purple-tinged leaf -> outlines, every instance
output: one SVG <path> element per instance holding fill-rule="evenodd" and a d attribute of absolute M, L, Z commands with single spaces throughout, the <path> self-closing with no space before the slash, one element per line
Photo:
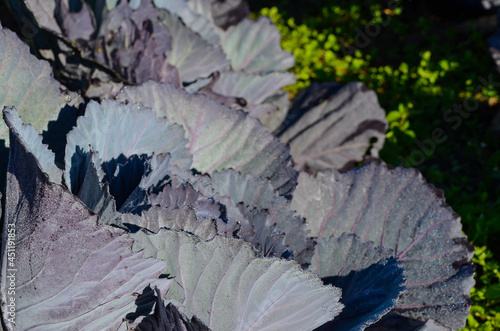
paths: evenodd
<path fill-rule="evenodd" d="M 76 94 L 62 92 L 59 83 L 52 76 L 52 69 L 48 62 L 38 60 L 30 53 L 28 45 L 24 43 L 10 30 L 1 29 L 0 36 L 0 109 L 6 106 L 16 108 L 23 122 L 32 124 L 36 131 L 40 133 L 47 128 L 48 122 L 56 119 L 59 112 L 66 104 L 79 104 L 81 99 Z M 0 122 L 0 139 L 7 140 L 8 134 L 8 129 L 2 118 Z"/>
<path fill-rule="evenodd" d="M 203 16 L 191 10 L 185 0 L 153 0 L 156 7 L 165 9 L 181 18 L 185 25 L 195 32 L 202 36 L 205 40 L 214 45 L 218 45 L 220 42 L 219 37 L 215 29 L 210 20 Z"/>
<path fill-rule="evenodd" d="M 217 227 L 215 219 L 201 219 L 196 216 L 195 210 L 189 207 L 169 209 L 157 206 L 156 206 L 144 211 L 141 215 L 125 214 L 121 216 L 121 223 L 134 225 L 156 233 L 162 228 L 185 231 L 195 235 L 204 240 L 212 240 L 217 234 Z"/>
<path fill-rule="evenodd" d="M 318 238 L 311 264 L 309 270 L 314 272 L 320 276 L 326 284 L 331 284 L 342 289 L 342 297 L 341 301 L 345 306 L 344 310 L 332 321 L 322 326 L 317 330 L 344 330 L 348 331 L 363 330 L 378 320 L 396 306 L 397 298 L 404 289 L 404 280 L 403 269 L 399 268 L 395 260 L 391 258 L 393 250 L 381 247 L 374 247 L 372 242 L 364 243 L 355 235 L 344 234 L 340 237 L 328 239 Z"/>
<path fill-rule="evenodd" d="M 242 111 L 232 110 L 217 103 L 204 95 L 191 95 L 168 84 L 161 84 L 154 82 L 147 82 L 137 87 L 125 87 L 117 97 L 118 100 L 141 104 L 152 108 L 159 117 L 166 117 L 170 122 L 179 124 L 184 127 L 189 144 L 189 151 L 193 156 L 193 163 L 192 167 L 203 173 L 212 173 L 217 170 L 232 168 L 243 173 L 248 173 L 270 179 L 274 188 L 279 190 L 283 194 L 287 194 L 294 186 L 297 173 L 290 167 L 290 158 L 286 146 L 282 144 L 264 128 L 258 120 L 248 116 Z"/>
<path fill-rule="evenodd" d="M 294 100 L 289 116 L 285 121 L 288 127 L 279 133 L 281 141 L 290 145 L 292 157 L 297 169 L 311 169 L 315 171 L 333 168 L 341 169 L 347 167 L 355 162 L 361 161 L 369 149 L 372 157 L 378 157 L 378 152 L 383 146 L 387 124 L 384 110 L 379 106 L 376 94 L 359 83 L 352 83 L 337 91 L 338 84 L 332 83 L 330 84 L 314 84 L 300 93 Z M 376 138 L 376 143 L 371 142 L 372 138 Z"/>
<path fill-rule="evenodd" d="M 177 68 L 182 82 L 193 82 L 200 78 L 204 78 L 216 71 L 222 71 L 229 67 L 230 63 L 220 47 L 211 45 L 196 33 L 187 28 L 178 17 L 167 12 L 163 11 L 160 18 L 161 24 L 166 26 L 171 36 L 171 46 L 166 52 L 169 63 Z"/>
<path fill-rule="evenodd" d="M 161 186 L 166 177 L 169 176 L 172 171 L 172 167 L 177 167 L 171 163 L 173 157 L 169 154 L 158 154 L 154 153 L 152 157 L 149 158 L 146 167 L 146 175 L 140 180 L 139 187 L 145 190 L 149 189 L 154 186 Z M 176 164 L 184 167 L 179 171 L 187 171 L 192 163 L 184 163 L 182 164 Z"/>
<path fill-rule="evenodd" d="M 194 209 L 197 217 L 202 220 L 205 219 L 216 219 L 218 234 L 230 237 L 239 229 L 238 221 L 244 218 L 237 207 L 230 198 L 222 197 L 215 193 L 210 185 L 210 178 L 207 176 L 192 175 L 191 171 L 181 171 L 174 166 L 170 170 L 170 176 L 168 184 L 164 186 L 162 191 L 157 194 L 148 194 L 149 204 L 156 205 L 169 209 L 190 207 Z M 200 191 L 194 189 L 192 185 L 195 185 Z M 229 220 L 228 214 L 232 214 Z"/>
<path fill-rule="evenodd" d="M 86 47 L 92 36 L 96 31 L 94 25 L 93 17 L 90 9 L 86 2 L 80 1 L 56 0 L 56 6 L 54 14 L 62 31 L 62 34 L 71 41 L 74 41 Z M 45 6 L 52 1 L 44 1 Z"/>
<path fill-rule="evenodd" d="M 198 92 L 200 94 L 206 95 L 216 102 L 220 104 L 228 107 L 232 109 L 242 109 L 251 114 L 251 116 L 256 117 L 249 108 L 250 107 L 255 107 L 255 105 L 248 105 L 248 102 L 244 99 L 240 97 L 229 96 L 214 92 L 213 88 L 219 79 L 221 74 L 218 72 L 216 72 L 207 79 L 201 79 L 190 85 L 184 89 L 190 93 L 194 93 Z"/>
<path fill-rule="evenodd" d="M 263 178 L 255 178 L 249 174 L 244 175 L 232 170 L 226 170 L 214 173 L 209 177 L 197 177 L 197 181 L 191 180 L 196 190 L 225 204 L 229 223 L 234 222 L 240 222 L 239 236 L 252 244 L 266 256 L 281 256 L 287 253 L 295 255 L 297 261 L 302 262 L 308 261 L 312 252 L 313 243 L 308 237 L 308 229 L 303 218 L 297 216 L 290 206 L 290 201 L 279 195 L 268 180 Z"/>
<path fill-rule="evenodd" d="M 166 297 L 170 301 L 179 303 L 185 307 L 187 316 L 195 315 L 212 330 L 289 330 L 291 325 L 296 330 L 311 330 L 334 318 L 343 307 L 338 301 L 340 297 L 340 290 L 330 286 L 324 286 L 319 278 L 309 272 L 304 272 L 294 261 L 286 261 L 274 258 L 260 258 L 248 243 L 240 240 L 218 236 L 211 241 L 206 242 L 185 233 L 161 229 L 158 234 L 147 235 L 142 231 L 131 235 L 135 240 L 134 249 L 144 249 L 147 256 L 158 258 L 167 261 L 166 273 L 173 277 L 173 283 Z"/>
<path fill-rule="evenodd" d="M 199 35 L 184 25 L 178 17 L 162 9 L 155 8 L 150 1 L 146 1 L 135 11 L 124 1 L 106 15 L 99 33 L 99 45 L 93 53 L 98 61 L 111 67 L 132 83 L 141 83 L 150 79 L 159 82 L 169 82 L 181 87 L 180 82 L 192 82 L 200 78 L 208 77 L 213 72 L 227 68 L 230 64 L 219 46 L 210 44 Z"/>
<path fill-rule="evenodd" d="M 31 12 L 39 25 L 60 35 L 62 35 L 61 29 L 55 17 L 55 13 L 57 5 L 57 1 L 37 0 L 26 0 L 25 3 L 27 7 Z"/>
<path fill-rule="evenodd" d="M 301 172 L 298 186 L 294 193 L 292 207 L 302 216 L 306 218 L 313 235 L 323 238 L 339 236 L 344 233 L 356 234 L 363 242 L 372 241 L 374 244 L 394 250 L 394 256 L 406 272 L 407 281 L 405 285 L 407 290 L 401 297 L 394 311 L 404 316 L 424 321 L 432 319 L 450 328 L 459 329 L 464 325 L 470 307 L 469 293 L 474 284 L 471 260 L 474 251 L 461 231 L 460 219 L 444 201 L 443 192 L 426 183 L 418 171 L 401 168 L 392 169 L 382 163 L 373 162 L 361 168 L 344 173 L 340 173 L 334 170 L 319 172 L 316 177 Z"/>
<path fill-rule="evenodd" d="M 227 55 L 231 62 L 233 71 L 244 71 L 248 73 L 269 73 L 275 71 L 283 71 L 294 66 L 295 57 L 289 52 L 282 49 L 280 45 L 281 36 L 277 28 L 268 17 L 261 16 L 257 20 L 245 19 L 235 26 L 230 27 L 227 31 L 221 33 L 221 44 L 225 54 Z"/>
<path fill-rule="evenodd" d="M 374 246 L 373 242 L 362 242 L 359 237 L 353 234 L 348 234 L 344 233 L 339 237 L 330 237 L 329 239 L 321 238 L 316 239 L 317 243 L 309 270 L 317 274 L 321 277 L 346 276 L 350 272 L 365 269 L 378 262 L 389 258 L 393 256 L 393 250 L 378 246 Z"/>
<path fill-rule="evenodd" d="M 83 161 L 84 155 L 90 151 L 89 144 L 96 152 L 104 163 L 123 157 L 128 158 L 133 155 L 171 153 L 170 163 L 178 166 L 182 169 L 188 168 L 191 163 L 191 157 L 186 147 L 187 143 L 183 129 L 179 126 L 170 123 L 165 119 L 159 119 L 151 110 L 143 108 L 137 108 L 109 100 L 105 100 L 100 104 L 92 101 L 88 104 L 85 115 L 78 119 L 77 126 L 68 134 L 65 159 L 66 168 L 65 173 L 66 184 L 74 191 L 78 189 L 76 180 L 79 166 Z"/>
<path fill-rule="evenodd" d="M 192 207 L 195 211 L 198 218 L 218 219 L 221 215 L 220 210 L 220 205 L 217 203 L 198 192 L 188 183 L 183 183 L 179 178 L 175 177 L 171 179 L 170 185 L 166 185 L 160 193 L 149 195 L 149 200 L 152 205 L 158 205 L 169 209 L 180 208 L 187 206 Z"/>
<path fill-rule="evenodd" d="M 333 95 L 339 92 L 342 88 L 341 84 L 334 82 L 320 84 L 316 83 L 311 84 L 311 85 L 298 93 L 294 98 L 292 104 L 291 101 L 287 109 L 286 119 L 280 124 L 275 133 L 278 137 L 285 132 L 288 128 L 297 123 L 300 118 L 308 111 L 316 107 Z"/>
<path fill-rule="evenodd" d="M 9 280 L 15 282 L 16 324 L 9 321 L 8 309 L 2 309 L 3 324 L 10 330 L 60 330 L 83 329 L 94 330 L 117 329 L 127 313 L 135 309 L 135 299 L 132 293 L 141 291 L 148 285 L 158 285 L 163 291 L 170 286 L 171 280 L 157 278 L 165 267 L 165 263 L 151 259 L 142 259 L 143 252 L 131 252 L 132 240 L 124 231 L 110 227 L 98 225 L 98 218 L 64 187 L 49 182 L 47 177 L 39 168 L 33 156 L 27 152 L 15 134 L 11 134 L 10 158 L 8 171 L 7 192 L 9 198 L 6 204 L 4 230 L 2 238 L 2 262 L 1 305 L 6 308 L 14 297 L 8 292 Z M 15 246 L 15 259 L 8 259 L 11 248 Z"/>
<path fill-rule="evenodd" d="M 97 44 L 94 49 L 94 56 L 97 61 L 112 68 L 131 83 L 141 83 L 150 79 L 161 82 L 170 82 L 180 87 L 179 71 L 168 61 L 166 53 L 172 46 L 172 35 L 167 27 L 161 23 L 163 12 L 153 7 L 151 3 L 147 1 L 136 11 L 132 10 L 124 0 L 113 10 L 105 15 L 97 37 Z"/>

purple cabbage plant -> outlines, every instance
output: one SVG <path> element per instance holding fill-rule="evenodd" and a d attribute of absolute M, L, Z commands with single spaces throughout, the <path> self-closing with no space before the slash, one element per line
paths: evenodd
<path fill-rule="evenodd" d="M 359 84 L 313 84 L 291 100 L 281 88 L 296 81 L 286 70 L 294 64 L 293 56 L 279 47 L 280 34 L 267 18 L 248 19 L 248 6 L 243 1 L 203 0 L 94 0 L 27 0 L 23 2 L 5 0 L 14 15 L 38 33 L 29 37 L 32 51 L 49 63 L 30 54 L 30 48 L 6 27 L 0 31 L 0 102 L 3 118 L 0 122 L 3 232 L 0 293 L 2 328 L 8 330 L 459 330 L 469 314 L 469 293 L 474 283 L 473 249 L 461 231 L 460 218 L 445 203 L 443 192 L 426 183 L 415 169 L 393 168 L 376 158 L 383 145 L 387 124 L 374 92 Z"/>

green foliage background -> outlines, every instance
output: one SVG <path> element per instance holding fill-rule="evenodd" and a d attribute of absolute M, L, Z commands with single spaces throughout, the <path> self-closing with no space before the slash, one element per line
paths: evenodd
<path fill-rule="evenodd" d="M 429 1 L 396 1 L 390 9 L 388 1 L 359 0 L 341 1 L 329 0 L 318 2 L 279 0 L 275 1 L 251 1 L 253 16 L 266 15 L 272 19 L 282 34 L 282 47 L 296 55 L 296 64 L 292 70 L 298 77 L 297 83 L 286 89 L 293 95 L 315 81 L 321 82 L 336 81 L 342 83 L 360 81 L 377 92 L 380 103 L 387 112 L 389 127 L 387 138 L 381 157 L 388 163 L 418 168 L 429 182 L 444 190 L 447 201 L 462 218 L 465 233 L 476 248 L 474 259 L 476 266 L 476 285 L 471 294 L 473 305 L 465 330 L 500 330 L 500 247 L 496 239 L 500 234 L 500 138 L 500 112 L 499 95 L 500 77 L 489 54 L 487 40 L 495 26 L 491 24 L 491 17 L 471 17 L 466 13 L 453 11 L 451 5 L 443 3 L 436 5 Z M 357 35 L 369 27 L 373 37 L 362 43 Z M 444 132 L 441 138 L 431 143 L 435 128 Z M 417 155 L 425 156 L 420 161 Z"/>

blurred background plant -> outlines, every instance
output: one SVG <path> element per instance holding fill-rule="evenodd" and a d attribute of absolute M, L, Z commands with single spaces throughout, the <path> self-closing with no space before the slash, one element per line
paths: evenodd
<path fill-rule="evenodd" d="M 264 1 L 256 0 L 250 3 L 254 17 L 266 14 L 273 20 L 282 34 L 282 47 L 294 53 L 296 61 L 293 71 L 297 76 L 297 83 L 286 88 L 293 95 L 314 82 L 336 81 L 340 83 L 360 81 L 377 92 L 382 107 L 386 110 L 389 127 L 387 138 L 381 157 L 390 164 L 417 167 L 429 182 L 444 190 L 447 201 L 462 218 L 465 233 L 476 248 L 476 285 L 471 296 L 473 303 L 466 330 L 500 330 L 500 246 L 497 239 L 500 235 L 500 114 L 499 95 L 500 77 L 488 50 L 487 38 L 496 30 L 496 11 L 473 12 L 448 1 L 435 2 L 428 0 L 415 1 L 329 0 L 314 2 L 283 0 Z M 424 159 L 415 164 L 405 162 L 413 151 L 422 149 L 417 144 L 432 137 L 433 129 L 442 129 L 447 137 L 444 142 L 436 143 L 434 151 L 426 154 Z M 443 120 L 445 112 L 465 102 L 474 104 L 473 110 L 452 123 Z"/>

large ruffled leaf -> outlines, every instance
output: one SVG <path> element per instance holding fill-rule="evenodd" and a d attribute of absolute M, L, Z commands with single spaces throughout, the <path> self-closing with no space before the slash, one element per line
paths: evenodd
<path fill-rule="evenodd" d="M 212 44 L 219 44 L 219 37 L 215 29 L 210 20 L 202 15 L 191 10 L 185 0 L 153 0 L 156 7 L 165 9 L 174 14 L 180 17 L 184 23 L 193 31 L 198 33 L 206 40 Z"/>
<path fill-rule="evenodd" d="M 307 220 L 313 235 L 323 238 L 339 236 L 345 233 L 353 233 L 364 241 L 372 241 L 377 245 L 393 250 L 394 256 L 405 270 L 407 279 L 407 290 L 402 296 L 395 310 L 404 316 L 424 320 L 433 319 L 446 326 L 455 329 L 463 327 L 470 306 L 469 293 L 474 283 L 472 262 L 473 248 L 467 241 L 461 230 L 460 218 L 445 203 L 442 192 L 425 183 L 419 172 L 402 168 L 391 169 L 383 163 L 371 163 L 361 168 L 344 173 L 333 171 L 318 172 L 316 178 L 301 172 L 298 186 L 294 193 L 292 207 Z"/>
<path fill-rule="evenodd" d="M 65 159 L 65 179 L 67 184 L 74 192 L 78 191 L 78 177 L 80 173 L 80 166 L 90 150 L 89 144 L 94 151 L 98 152 L 102 162 L 116 161 L 120 158 L 128 158 L 133 155 L 140 155 L 145 154 L 150 156 L 154 153 L 171 153 L 170 164 L 179 165 L 183 170 L 191 165 L 191 157 L 186 147 L 187 143 L 183 129 L 179 126 L 171 124 L 165 119 L 159 119 L 151 110 L 142 108 L 134 108 L 130 105 L 121 104 L 115 101 L 105 100 L 100 104 L 92 101 L 88 104 L 85 115 L 78 119 L 77 126 L 68 134 Z"/>
<path fill-rule="evenodd" d="M 165 267 L 165 262 L 142 258 L 143 252 L 131 252 L 132 240 L 124 231 L 115 228 L 97 225 L 97 217 L 66 189 L 59 185 L 50 183 L 46 175 L 39 169 L 33 156 L 27 151 L 15 134 L 10 134 L 11 141 L 7 191 L 8 197 L 2 243 L 2 266 L 1 303 L 4 308 L 15 299 L 15 326 L 11 323 L 8 309 L 2 309 L 3 324 L 10 330 L 67 330 L 82 329 L 93 330 L 118 329 L 126 314 L 136 309 L 134 293 L 140 292 L 148 285 L 158 285 L 163 291 L 170 286 L 170 280 L 157 278 Z M 15 295 L 8 291 L 11 281 L 15 283 Z M 10 253 L 15 252 L 15 259 Z"/>
<path fill-rule="evenodd" d="M 165 185 L 162 191 L 157 194 L 152 193 L 148 196 L 149 200 L 152 205 L 158 205 L 169 209 L 182 208 L 188 206 L 193 208 L 196 213 L 197 217 L 202 218 L 218 219 L 221 215 L 220 209 L 220 205 L 211 199 L 206 197 L 202 194 L 194 189 L 190 184 L 177 177 L 171 177 L 170 185 Z"/>
<path fill-rule="evenodd" d="M 130 7 L 126 1 L 122 2 L 114 9 L 106 15 L 99 33 L 99 46 L 94 48 L 94 55 L 98 61 L 111 67 L 133 83 L 141 83 L 150 79 L 159 82 L 170 82 L 180 87 L 180 81 L 191 82 L 207 76 L 216 71 L 225 69 L 230 64 L 219 45 L 211 45 L 195 32 L 190 29 L 176 16 L 164 10 L 154 7 L 151 0 L 146 0 L 135 10 Z M 170 4 L 176 7 L 175 2 Z"/>
<path fill-rule="evenodd" d="M 269 181 L 263 178 L 256 178 L 248 174 L 244 175 L 233 170 L 226 170 L 214 173 L 209 177 L 195 177 L 189 180 L 197 190 L 206 196 L 213 197 L 217 201 L 224 203 L 229 223 L 239 223 L 239 236 L 252 244 L 266 256 L 278 256 L 294 254 L 297 261 L 301 262 L 307 262 L 312 254 L 313 243 L 308 237 L 309 232 L 304 219 L 295 214 L 290 205 L 290 201 L 280 196 L 274 189 Z"/>
<path fill-rule="evenodd" d="M 48 62 L 38 60 L 30 53 L 28 45 L 19 40 L 15 33 L 3 28 L 0 33 L 0 111 L 5 106 L 16 107 L 23 122 L 32 124 L 36 131 L 40 133 L 47 128 L 48 122 L 56 119 L 59 112 L 66 105 L 79 103 L 80 99 L 76 94 L 61 92 L 60 85 L 52 76 L 52 69 Z M 7 140 L 8 130 L 2 118 L 0 124 L 0 140 Z"/>
<path fill-rule="evenodd" d="M 336 83 L 322 85 L 314 84 L 304 90 L 295 98 L 289 114 L 285 120 L 286 128 L 281 128 L 279 135 L 281 141 L 290 145 L 292 157 L 298 169 L 311 169 L 315 171 L 333 168 L 341 169 L 355 162 L 361 161 L 369 149 L 372 157 L 378 157 L 378 152 L 383 146 L 387 124 L 384 110 L 379 106 L 376 94 L 359 83 L 352 83 L 339 90 Z M 371 141 L 376 138 L 376 142 Z"/>
<path fill-rule="evenodd" d="M 396 306 L 396 300 L 404 288 L 403 284 L 405 280 L 402 269 L 398 267 L 396 261 L 391 258 L 392 250 L 380 247 L 374 247 L 372 242 L 364 243 L 355 235 L 344 235 L 340 237 L 326 239 L 318 238 L 315 252 L 309 269 L 319 275 L 325 283 L 333 285 L 342 289 L 342 297 L 341 301 L 345 306 L 341 314 L 332 321 L 319 328 L 319 330 L 344 330 L 348 331 L 363 330 L 369 325 L 375 322 Z"/>
<path fill-rule="evenodd" d="M 243 173 L 250 173 L 254 175 L 270 178 L 274 188 L 279 189 L 281 193 L 288 193 L 295 184 L 295 177 L 297 173 L 290 167 L 290 157 L 286 146 L 282 144 L 264 128 L 258 120 L 247 116 L 241 111 L 229 109 L 216 103 L 204 95 L 191 95 L 168 84 L 160 84 L 153 82 L 148 82 L 136 87 L 125 87 L 117 97 L 118 100 L 141 104 L 152 108 L 158 116 L 167 118 L 169 122 L 181 124 L 184 128 L 189 142 L 189 150 L 193 157 L 193 167 L 201 172 L 212 173 L 217 170 L 232 168 Z"/>
<path fill-rule="evenodd" d="M 280 45 L 281 36 L 277 28 L 268 17 L 261 16 L 257 20 L 245 19 L 237 25 L 231 27 L 221 35 L 221 44 L 224 51 L 230 60 L 234 71 L 244 71 L 250 73 L 266 73 L 276 71 L 282 71 L 287 69 L 293 67 L 295 60 L 293 55 L 289 52 L 282 49 Z"/>
<path fill-rule="evenodd" d="M 165 272 L 175 279 L 166 298 L 185 307 L 187 316 L 195 315 L 213 330 L 289 330 L 292 325 L 295 330 L 311 330 L 334 318 L 340 311 L 342 306 L 338 301 L 340 297 L 340 291 L 330 286 L 323 286 L 321 281 L 311 273 L 302 271 L 295 262 L 277 259 L 259 258 L 248 244 L 243 241 L 219 236 L 208 242 L 202 241 L 185 233 L 161 229 L 158 234 L 151 235 L 141 232 L 132 235 L 135 240 L 135 249 L 144 249 L 147 255 L 167 261 Z"/>
<path fill-rule="evenodd" d="M 61 184 L 63 171 L 55 165 L 55 155 L 49 150 L 47 146 L 42 143 L 42 138 L 31 125 L 26 125 L 22 122 L 16 109 L 14 108 L 4 108 L 3 115 L 4 120 L 11 132 L 17 137 L 24 147 L 28 151 L 35 156 L 37 162 L 43 172 L 47 174 L 52 182 Z"/>
<path fill-rule="evenodd" d="M 168 62 L 176 67 L 183 82 L 192 82 L 200 78 L 208 77 L 212 73 L 216 71 L 221 71 L 227 68 L 230 64 L 219 46 L 212 46 L 197 34 L 189 29 L 181 22 L 179 18 L 167 12 L 162 12 L 161 23 L 165 25 L 170 32 L 172 46 L 166 53 L 168 58 Z"/>

